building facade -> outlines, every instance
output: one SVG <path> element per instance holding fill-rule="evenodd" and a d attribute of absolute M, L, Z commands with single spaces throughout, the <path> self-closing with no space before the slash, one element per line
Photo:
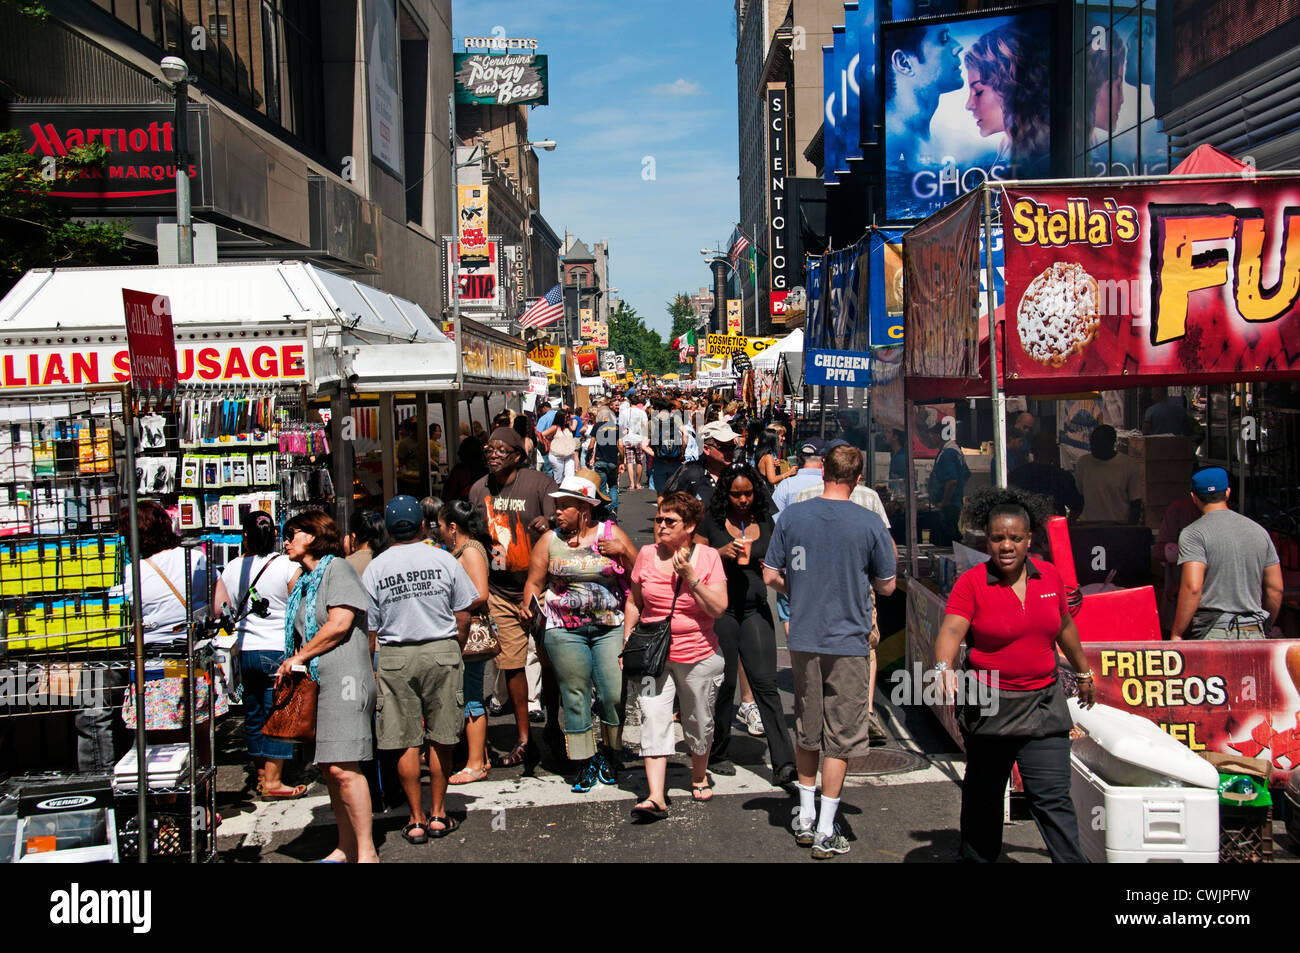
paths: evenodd
<path fill-rule="evenodd" d="M 183 57 L 195 78 L 189 89 L 194 221 L 214 227 L 217 259 L 292 258 L 308 260 L 417 302 L 431 315 L 443 311 L 442 268 L 438 237 L 452 226 L 447 98 L 451 91 L 451 0 L 369 0 L 318 5 L 284 0 L 165 4 L 119 0 L 47 0 L 48 20 L 32 19 L 9 4 L 0 4 L 0 67 L 7 127 L 22 131 L 35 154 L 57 152 L 63 139 L 112 117 L 123 134 L 110 143 L 105 187 L 73 200 L 75 214 L 128 219 L 131 245 L 145 260 L 154 260 L 159 224 L 174 223 L 175 186 L 159 169 L 167 157 L 155 153 L 149 165 L 132 155 L 150 127 L 170 130 L 173 94 L 160 80 L 159 60 L 168 55 Z"/>

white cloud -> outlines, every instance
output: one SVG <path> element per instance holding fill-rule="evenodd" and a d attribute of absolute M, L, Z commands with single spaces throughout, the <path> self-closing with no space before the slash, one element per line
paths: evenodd
<path fill-rule="evenodd" d="M 702 90 L 699 83 L 682 78 L 678 78 L 672 83 L 656 85 L 652 91 L 657 95 L 680 97 L 685 96 L 693 96 L 701 94 Z"/>

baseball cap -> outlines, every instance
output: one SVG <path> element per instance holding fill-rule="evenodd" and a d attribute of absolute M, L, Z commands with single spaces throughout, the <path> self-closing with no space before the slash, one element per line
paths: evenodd
<path fill-rule="evenodd" d="M 826 443 L 818 437 L 810 437 L 803 441 L 798 448 L 798 452 L 805 457 L 812 456 L 823 456 L 827 449 Z"/>
<path fill-rule="evenodd" d="M 1191 491 L 1199 495 L 1206 495 L 1221 492 L 1228 489 L 1228 475 L 1225 469 L 1221 467 L 1206 467 L 1193 474 L 1191 480 Z"/>
<path fill-rule="evenodd" d="M 825 451 L 828 452 L 839 447 L 852 446 L 848 441 L 841 438 L 835 438 L 825 445 Z"/>
<path fill-rule="evenodd" d="M 729 443 L 739 439 L 740 435 L 733 430 L 727 422 L 719 420 L 705 424 L 701 429 L 699 435 L 701 440 L 711 440 L 717 443 Z"/>
<path fill-rule="evenodd" d="M 422 506 L 414 497 L 407 495 L 398 495 L 387 503 L 384 516 L 386 528 L 395 539 L 404 540 L 415 537 L 424 521 L 424 512 Z"/>

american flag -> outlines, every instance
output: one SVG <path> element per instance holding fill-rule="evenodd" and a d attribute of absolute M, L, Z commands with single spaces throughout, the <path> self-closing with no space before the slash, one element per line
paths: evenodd
<path fill-rule="evenodd" d="M 536 328 L 543 327 L 556 323 L 563 317 L 564 305 L 561 287 L 558 283 L 549 291 L 526 310 L 519 320 L 521 327 L 526 328 Z"/>
<path fill-rule="evenodd" d="M 737 227 L 735 234 L 729 253 L 729 257 L 734 267 L 738 270 L 742 261 L 748 250 L 750 243 L 744 234 Z"/>

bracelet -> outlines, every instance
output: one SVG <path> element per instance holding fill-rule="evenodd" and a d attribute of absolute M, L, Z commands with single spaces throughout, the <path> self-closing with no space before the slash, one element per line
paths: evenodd
<path fill-rule="evenodd" d="M 694 590 L 701 584 L 702 580 L 701 578 L 697 578 L 694 582 L 688 584 L 690 589 Z"/>
<path fill-rule="evenodd" d="M 1094 674 L 1091 669 L 1086 672 L 1081 673 L 1075 672 L 1076 679 L 1081 679 L 1094 680 Z"/>
<path fill-rule="evenodd" d="M 948 662 L 939 661 L 933 666 L 933 670 L 940 672 L 949 670 L 950 666 Z"/>

